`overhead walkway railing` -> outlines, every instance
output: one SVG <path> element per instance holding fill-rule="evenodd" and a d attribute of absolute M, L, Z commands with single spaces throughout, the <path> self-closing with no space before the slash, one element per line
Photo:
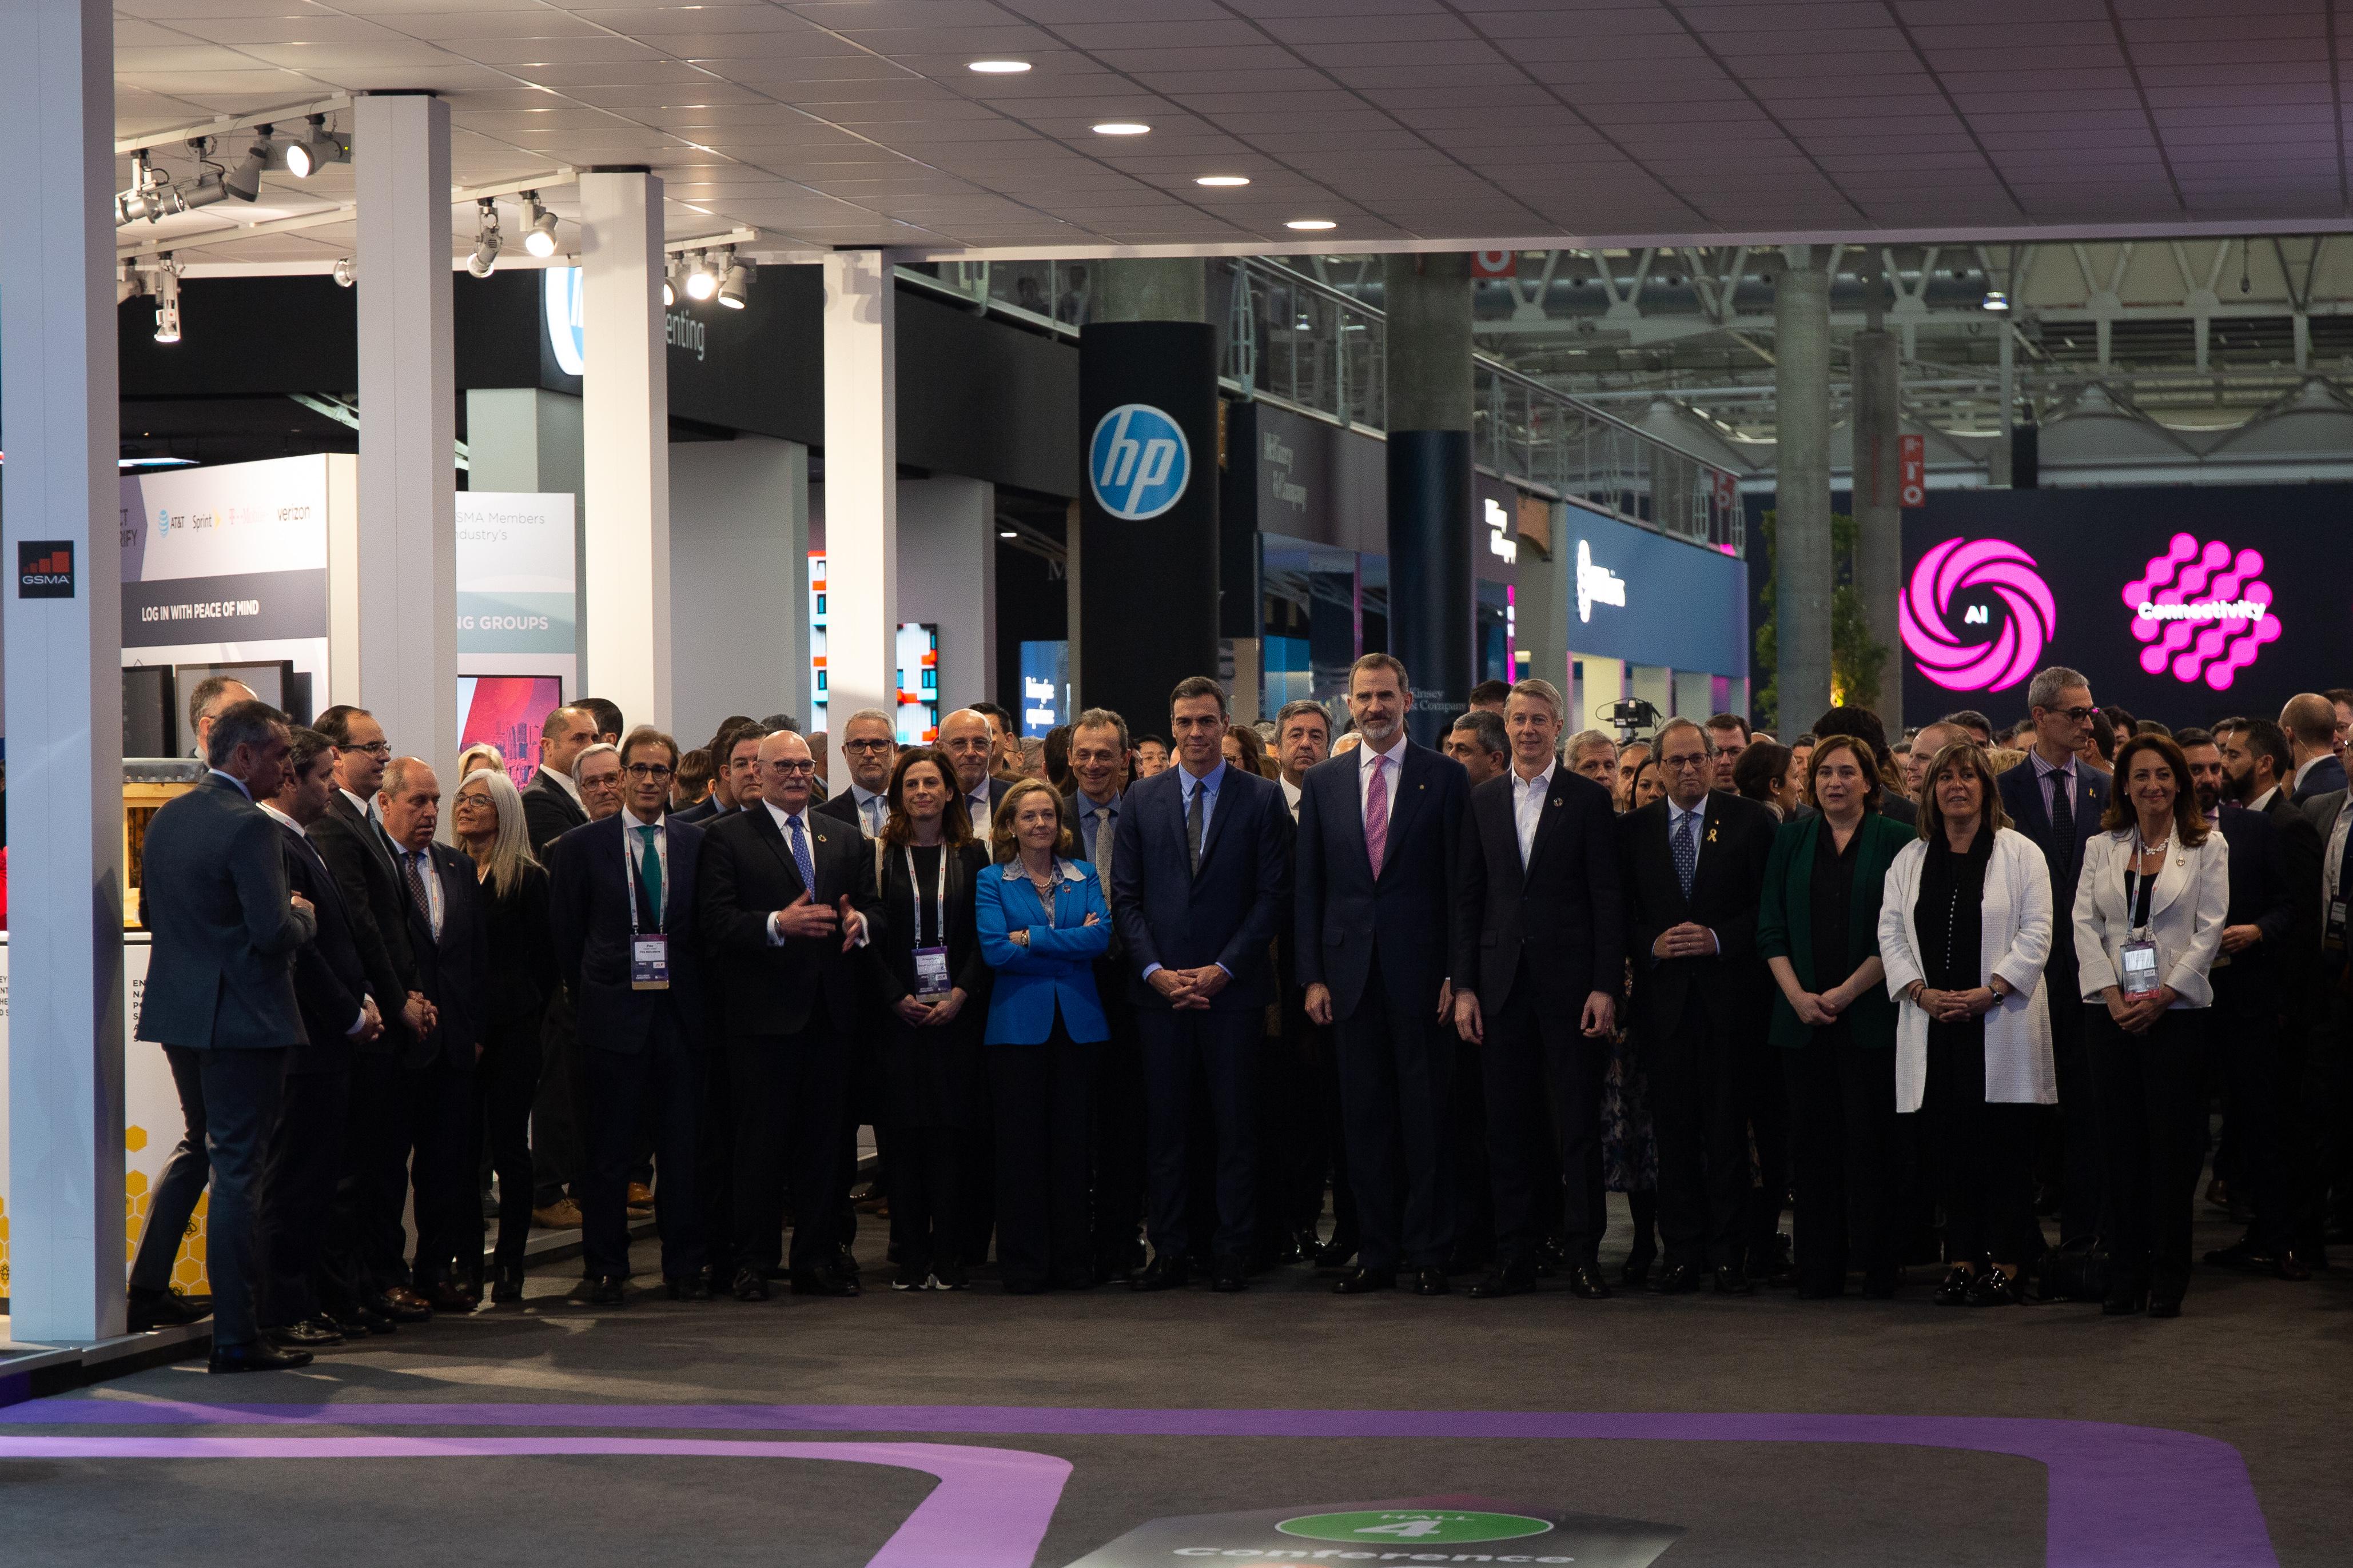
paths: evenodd
<path fill-rule="evenodd" d="M 1485 356 L 1474 356 L 1474 440 L 1479 464 L 1495 476 L 1554 498 L 1578 502 L 1660 532 L 1738 555 L 1745 547 L 1744 517 L 1735 474 L 1582 400 L 1557 392 Z M 1264 258 L 1208 259 L 1208 315 L 1219 327 L 1221 376 L 1228 389 L 1378 437 L 1386 431 L 1386 320 L 1384 312 L 1307 274 Z M 944 262 L 899 271 L 911 283 L 1072 339 L 1087 319 L 1097 262 Z"/>

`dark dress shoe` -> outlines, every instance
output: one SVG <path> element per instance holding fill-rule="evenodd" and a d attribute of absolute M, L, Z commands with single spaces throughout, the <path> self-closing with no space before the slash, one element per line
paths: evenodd
<path fill-rule="evenodd" d="M 2284 1252 L 2279 1255 L 2274 1271 L 2275 1277 L 2283 1280 L 2293 1282 L 2310 1281 L 2313 1270 L 2295 1252 Z"/>
<path fill-rule="evenodd" d="M 1648 1287 L 1652 1293 L 1670 1295 L 1695 1292 L 1701 1286 L 1701 1278 L 1698 1270 L 1688 1265 L 1671 1264 L 1651 1277 Z"/>
<path fill-rule="evenodd" d="M 434 1312 L 430 1302 L 415 1289 L 404 1285 L 396 1285 L 384 1290 L 379 1298 L 367 1303 L 398 1322 L 423 1322 L 430 1320 Z"/>
<path fill-rule="evenodd" d="M 132 1291 L 128 1299 L 126 1314 L 127 1332 L 143 1332 L 164 1327 L 182 1326 L 198 1321 L 211 1313 L 210 1297 L 188 1297 L 167 1291 Z"/>
<path fill-rule="evenodd" d="M 1336 1235 L 1329 1241 L 1324 1244 L 1314 1255 L 1314 1261 L 1319 1269 L 1335 1269 L 1344 1268 L 1359 1251 L 1359 1244 L 1354 1237 Z"/>
<path fill-rule="evenodd" d="M 1620 1270 L 1620 1282 L 1630 1288 L 1642 1287 L 1648 1280 L 1653 1259 L 1647 1258 L 1636 1259 L 1630 1256 Z"/>
<path fill-rule="evenodd" d="M 748 1267 L 738 1270 L 733 1280 L 732 1292 L 735 1300 L 745 1302 L 767 1301 L 770 1298 L 768 1283 L 764 1270 Z"/>
<path fill-rule="evenodd" d="M 1089 1290 L 1096 1285 L 1097 1279 L 1091 1268 L 1083 1264 L 1060 1266 L 1053 1270 L 1051 1282 L 1054 1289 L 1064 1290 Z"/>
<path fill-rule="evenodd" d="M 1966 1292 L 1966 1305 L 1972 1307 L 2018 1306 L 2022 1301 L 2017 1291 L 2015 1280 L 1997 1268 L 1989 1267 L 1981 1270 Z"/>
<path fill-rule="evenodd" d="M 2124 1316 L 2136 1315 L 2142 1311 L 2147 1303 L 2147 1293 L 2144 1288 L 2131 1285 L 2112 1285 L 2107 1292 L 2101 1310 L 2105 1316 Z"/>
<path fill-rule="evenodd" d="M 2147 1310 L 2147 1316 L 2157 1319 L 2176 1319 L 2181 1315 L 2181 1298 L 2178 1295 L 2158 1295 L 2151 1298 Z"/>
<path fill-rule="evenodd" d="M 207 1369 L 210 1373 L 226 1373 L 293 1370 L 311 1364 L 313 1358 L 309 1350 L 281 1350 L 261 1341 L 224 1347 L 216 1345 L 210 1353 Z"/>
<path fill-rule="evenodd" d="M 698 1274 L 671 1278 L 667 1282 L 668 1294 L 670 1300 L 691 1302 L 709 1302 L 713 1299 L 709 1279 L 699 1273 Z"/>
<path fill-rule="evenodd" d="M 830 1269 L 793 1273 L 790 1281 L 791 1291 L 796 1295 L 808 1295 L 836 1298 L 852 1298 L 861 1294 L 861 1288 L 854 1279 L 846 1279 Z"/>
<path fill-rule="evenodd" d="M 491 1289 L 491 1299 L 493 1303 L 517 1303 L 522 1299 L 524 1270 L 520 1264 L 501 1264 L 495 1268 Z"/>
<path fill-rule="evenodd" d="M 1238 1293 L 1247 1287 L 1248 1269 L 1243 1258 L 1233 1255 L 1222 1255 L 1213 1258 L 1210 1269 L 1209 1289 L 1216 1293 Z"/>
<path fill-rule="evenodd" d="M 1148 1265 L 1133 1278 L 1131 1284 L 1134 1289 L 1149 1292 L 1183 1288 L 1190 1284 L 1192 1270 L 1188 1260 L 1163 1254 L 1155 1255 Z"/>
<path fill-rule="evenodd" d="M 2252 1274 L 2270 1274 L 2275 1270 L 2277 1257 L 2250 1236 L 2229 1247 L 2206 1252 L 2202 1259 L 2208 1265 Z"/>
<path fill-rule="evenodd" d="M 455 1281 L 444 1279 L 428 1282 L 420 1292 L 426 1304 L 438 1312 L 462 1313 L 470 1311 L 479 1300 L 479 1297 L 471 1297 Z"/>
<path fill-rule="evenodd" d="M 1475 1300 L 1492 1300 L 1531 1292 L 1536 1288 L 1536 1274 L 1531 1267 L 1511 1267 L 1494 1269 L 1470 1288 L 1467 1295 Z"/>
<path fill-rule="evenodd" d="M 592 1306 L 618 1306 L 626 1303 L 626 1276 L 585 1276 L 575 1292 L 576 1300 Z"/>
<path fill-rule="evenodd" d="M 1428 1297 L 1447 1294 L 1452 1289 L 1447 1270 L 1442 1268 L 1426 1266 L 1416 1270 L 1412 1289 L 1417 1295 Z"/>
<path fill-rule="evenodd" d="M 863 1271 L 852 1249 L 846 1245 L 839 1248 L 833 1260 L 833 1273 L 853 1279 L 859 1279 Z"/>
<path fill-rule="evenodd" d="M 1933 1294 L 1932 1300 L 1939 1306 L 1957 1306 L 1968 1303 L 1978 1278 L 1978 1274 L 1956 1265 L 1948 1271 Z"/>
<path fill-rule="evenodd" d="M 270 1343 L 281 1349 L 313 1350 L 344 1342 L 345 1336 L 330 1320 L 311 1319 L 263 1331 L 263 1337 Z"/>
<path fill-rule="evenodd" d="M 1292 1239 L 1296 1253 L 1291 1261 L 1314 1262 L 1320 1255 L 1323 1243 L 1314 1226 L 1311 1226 L 1297 1230 Z"/>
<path fill-rule="evenodd" d="M 396 1332 L 398 1325 L 390 1319 L 360 1303 L 336 1307 L 325 1315 L 334 1321 L 347 1340 L 354 1340 L 370 1335 L 386 1335 Z"/>
<path fill-rule="evenodd" d="M 1333 1288 L 1335 1294 L 1355 1295 L 1395 1289 L 1396 1281 L 1395 1272 L 1377 1270 L 1360 1267 L 1344 1272 Z"/>
<path fill-rule="evenodd" d="M 1720 1294 L 1748 1296 L 1755 1294 L 1756 1287 L 1744 1270 L 1736 1266 L 1726 1265 L 1716 1268 L 1714 1272 L 1714 1281 L 1715 1291 Z"/>
<path fill-rule="evenodd" d="M 1597 1267 L 1580 1264 L 1571 1270 L 1568 1282 L 1572 1294 L 1582 1300 L 1604 1300 L 1611 1297 L 1613 1292 Z"/>

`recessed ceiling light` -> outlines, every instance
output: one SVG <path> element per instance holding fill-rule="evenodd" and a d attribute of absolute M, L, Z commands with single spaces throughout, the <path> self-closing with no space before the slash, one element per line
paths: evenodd
<path fill-rule="evenodd" d="M 1285 226 L 1290 229 L 1303 231 L 1317 231 L 1329 230 L 1337 226 L 1334 220 L 1317 219 L 1299 219 L 1287 221 Z"/>
<path fill-rule="evenodd" d="M 1032 68 L 1030 61 L 1015 59 L 992 58 L 971 61 L 968 68 L 974 72 L 985 74 L 1018 74 L 1027 72 Z"/>
<path fill-rule="evenodd" d="M 1108 121 L 1095 124 L 1092 129 L 1097 134 L 1115 136 L 1130 136 L 1148 133 L 1152 127 L 1142 122 L 1127 121 Z"/>
<path fill-rule="evenodd" d="M 1247 186 L 1251 182 L 1245 176 L 1228 174 L 1198 176 L 1196 184 L 1202 186 L 1225 188 Z"/>

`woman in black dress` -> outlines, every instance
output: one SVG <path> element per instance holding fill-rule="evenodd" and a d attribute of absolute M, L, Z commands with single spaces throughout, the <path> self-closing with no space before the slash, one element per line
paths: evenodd
<path fill-rule="evenodd" d="M 974 1134 L 989 1114 L 978 1049 L 990 974 L 975 933 L 975 879 L 989 865 L 987 848 L 975 841 L 951 762 L 939 751 L 913 747 L 901 753 L 885 791 L 890 814 L 872 846 L 881 918 L 871 941 L 871 973 L 888 1021 L 879 1054 L 889 1153 L 892 1238 L 898 1261 L 893 1289 L 963 1289 L 969 1282 L 959 1244 L 963 1182 Z"/>

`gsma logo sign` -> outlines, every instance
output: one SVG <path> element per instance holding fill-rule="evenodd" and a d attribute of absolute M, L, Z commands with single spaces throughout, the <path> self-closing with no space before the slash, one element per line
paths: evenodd
<path fill-rule="evenodd" d="M 1182 430 L 1169 416 L 1153 405 L 1131 403 L 1115 407 L 1103 416 L 1091 437 L 1089 479 L 1097 502 L 1113 516 L 1126 521 L 1144 521 L 1161 515 L 1175 506 L 1184 494 L 1189 475 L 1189 446 Z"/>
<path fill-rule="evenodd" d="M 72 598 L 75 594 L 74 545 L 72 541 L 19 541 L 19 598 Z"/>

